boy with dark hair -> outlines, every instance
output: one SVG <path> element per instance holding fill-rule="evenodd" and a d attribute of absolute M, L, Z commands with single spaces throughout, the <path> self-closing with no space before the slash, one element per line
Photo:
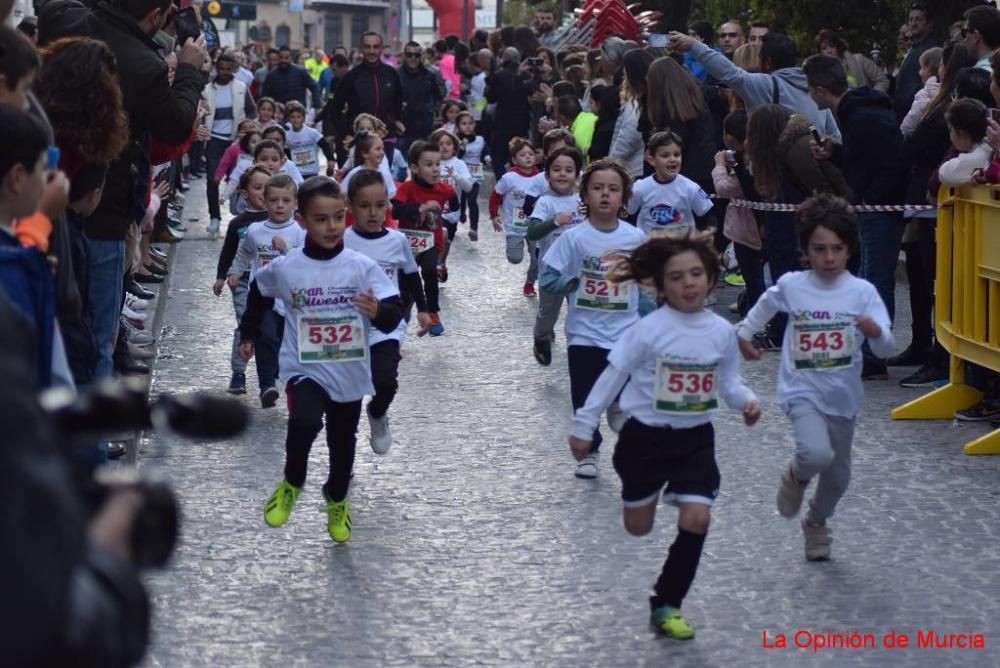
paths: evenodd
<path fill-rule="evenodd" d="M 10 105 L 23 110 L 29 109 L 28 92 L 33 82 L 35 74 L 41 64 L 38 54 L 30 42 L 26 39 L 24 34 L 6 25 L 0 24 L 0 104 Z"/>
<path fill-rule="evenodd" d="M 576 146 L 584 156 L 589 151 L 597 121 L 597 116 L 590 112 L 584 112 L 577 98 L 569 96 L 558 97 L 557 108 L 557 120 L 565 127 L 569 129 L 574 138 Z"/>

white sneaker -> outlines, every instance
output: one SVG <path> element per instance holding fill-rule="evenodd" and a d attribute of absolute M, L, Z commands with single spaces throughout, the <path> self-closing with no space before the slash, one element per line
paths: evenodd
<path fill-rule="evenodd" d="M 588 455 L 583 459 L 577 462 L 575 476 L 582 479 L 597 479 L 599 471 L 598 465 L 599 463 L 599 452 L 595 452 Z"/>
<path fill-rule="evenodd" d="M 366 410 L 368 418 L 370 430 L 370 444 L 373 452 L 379 455 L 384 455 L 390 450 L 392 443 L 392 436 L 389 428 L 388 415 L 386 414 L 379 418 L 375 418 L 371 415 L 370 410 Z"/>
<path fill-rule="evenodd" d="M 209 234 L 213 235 L 217 235 L 219 233 L 221 222 L 221 220 L 216 218 L 211 218 L 207 229 Z"/>
<path fill-rule="evenodd" d="M 141 322 L 147 320 L 148 316 L 147 314 L 142 312 L 138 312 L 132 309 L 131 309 L 127 304 L 123 305 L 121 313 L 125 316 L 134 320 Z"/>
<path fill-rule="evenodd" d="M 150 303 L 149 301 L 136 297 L 130 293 L 126 293 L 125 304 L 131 309 L 136 312 L 145 311 L 148 307 Z"/>
<path fill-rule="evenodd" d="M 614 401 L 608 408 L 606 412 L 607 419 L 610 427 L 615 433 L 619 433 L 623 427 L 629 416 L 621 409 L 617 401 Z"/>

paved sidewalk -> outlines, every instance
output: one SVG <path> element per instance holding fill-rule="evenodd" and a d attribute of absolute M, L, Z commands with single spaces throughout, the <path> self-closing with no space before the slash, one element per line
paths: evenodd
<path fill-rule="evenodd" d="M 960 445 L 986 429 L 978 426 L 890 421 L 889 408 L 921 393 L 899 388 L 896 381 L 910 370 L 893 370 L 893 381 L 867 384 L 866 412 L 857 430 L 853 481 L 832 524 L 834 561 L 805 563 L 798 524 L 777 515 L 774 499 L 779 473 L 792 451 L 790 427 L 773 402 L 777 354 L 743 367 L 746 380 L 765 401 L 762 423 L 748 430 L 733 411 L 715 421 L 723 483 L 697 579 L 684 607 L 698 638 L 685 644 L 659 637 L 649 625 L 646 599 L 675 530 L 675 511 L 663 506 L 652 534 L 638 540 L 621 528 L 620 484 L 610 464 L 614 438 L 609 440 L 597 482 L 576 480 L 566 438 L 570 413 L 564 342 L 561 327 L 552 367 L 542 368 L 531 358 L 531 329 L 536 301 L 520 295 L 526 265 L 510 266 L 504 258 L 503 239 L 484 223 L 480 243 L 471 245 L 464 225 L 450 259 L 451 280 L 443 287 L 444 337 L 406 341 L 398 395 L 390 412 L 395 445 L 384 458 L 371 453 L 363 418 L 351 498 L 355 532 L 347 545 L 335 547 L 326 532 L 319 488 L 327 463 L 322 435 L 313 451 L 306 488 L 287 526 L 269 530 L 261 519 L 264 502 L 281 476 L 286 410 L 260 410 L 252 364 L 247 402 L 255 422 L 243 438 L 218 443 L 166 441 L 156 435 L 143 442 L 138 459 L 143 471 L 170 479 L 183 501 L 183 540 L 170 570 L 150 577 L 155 625 L 147 666 L 517 666 L 998 665 L 1000 659 L 1000 458 L 964 456 Z M 188 195 L 191 233 L 177 249 L 152 392 L 225 391 L 234 315 L 227 294 L 217 299 L 210 293 L 221 240 L 207 240 L 203 187 L 200 181 Z M 883 649 L 882 635 L 894 631 L 915 632 L 985 633 L 986 650 Z M 793 634 L 797 631 L 876 633 L 879 649 L 797 651 Z M 762 632 L 786 634 L 790 649 L 763 649 Z M 720 293 L 719 310 L 736 298 L 734 288 Z M 900 339 L 908 338 L 907 313 L 900 313 Z"/>

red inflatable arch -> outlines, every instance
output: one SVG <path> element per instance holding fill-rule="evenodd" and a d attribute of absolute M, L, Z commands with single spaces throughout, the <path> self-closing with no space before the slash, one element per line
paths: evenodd
<path fill-rule="evenodd" d="M 461 38 L 463 34 L 462 26 L 463 10 L 462 0 L 427 0 L 428 4 L 435 13 L 438 24 L 438 34 L 442 39 L 448 35 L 453 34 Z M 465 0 L 467 7 L 467 33 L 470 37 L 475 29 L 475 0 Z"/>

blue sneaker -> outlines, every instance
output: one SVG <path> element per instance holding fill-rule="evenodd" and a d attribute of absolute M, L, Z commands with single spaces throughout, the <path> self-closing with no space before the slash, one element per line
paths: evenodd
<path fill-rule="evenodd" d="M 437 313 L 430 313 L 431 325 L 429 329 L 430 336 L 442 336 L 446 328 L 441 324 L 440 319 Z"/>

